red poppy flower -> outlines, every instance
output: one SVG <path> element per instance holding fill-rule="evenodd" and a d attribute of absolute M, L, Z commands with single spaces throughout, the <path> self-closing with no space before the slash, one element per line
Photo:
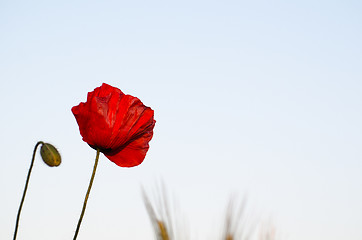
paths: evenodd
<path fill-rule="evenodd" d="M 130 95 L 126 95 L 119 89 L 103 83 L 101 87 L 95 88 L 93 92 L 88 92 L 87 101 L 71 108 L 73 113 L 79 126 L 80 133 L 85 141 L 94 149 L 98 149 L 109 159 L 116 164 L 122 167 L 131 167 L 136 166 L 142 163 L 149 148 L 149 141 L 152 139 L 155 122 L 154 117 L 154 112 L 150 107 L 146 107 L 139 99 Z"/>

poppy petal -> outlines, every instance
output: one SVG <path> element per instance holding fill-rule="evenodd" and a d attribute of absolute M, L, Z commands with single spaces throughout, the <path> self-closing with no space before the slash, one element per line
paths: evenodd
<path fill-rule="evenodd" d="M 149 127 L 148 131 L 144 133 L 141 137 L 135 140 L 130 142 L 126 147 L 115 153 L 110 154 L 104 153 L 106 157 L 117 165 L 123 167 L 133 167 L 138 165 L 142 163 L 149 148 L 149 141 L 152 139 L 153 135 L 153 130 L 152 130 L 155 124 L 155 120 Z"/>
<path fill-rule="evenodd" d="M 99 149 L 112 161 L 118 165 L 124 167 L 132 167 L 140 164 L 144 159 L 149 147 L 148 143 L 152 138 L 155 122 L 153 117 L 155 113 L 151 108 L 147 107 L 137 98 L 130 95 L 126 95 L 119 89 L 103 83 L 101 87 L 94 88 L 94 91 L 88 93 L 86 102 L 82 103 L 72 108 L 73 113 L 79 126 L 79 129 L 84 141 L 88 143 L 92 148 Z"/>

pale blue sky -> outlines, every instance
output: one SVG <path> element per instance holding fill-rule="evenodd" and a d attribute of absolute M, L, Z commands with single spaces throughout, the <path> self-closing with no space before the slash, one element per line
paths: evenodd
<path fill-rule="evenodd" d="M 250 213 L 257 219 L 271 220 L 285 240 L 362 240 L 362 112 L 362 3 L 358 1 L 64 1 L 1 1 L 0 6 L 0 100 L 3 104 L 0 128 L 1 161 L 0 176 L 0 239 L 12 239 L 16 214 L 33 148 L 38 139 L 52 143 L 61 151 L 63 162 L 59 168 L 49 168 L 37 158 L 20 224 L 18 239 L 57 240 L 72 239 L 93 165 L 95 153 L 82 139 L 70 108 L 86 100 L 86 94 L 105 82 L 139 98 L 155 110 L 156 127 L 149 152 L 143 164 L 133 169 L 120 168 L 102 156 L 78 240 L 152 239 L 151 227 L 141 199 L 140 185 L 151 191 L 161 177 L 175 196 L 195 239 L 209 239 L 221 229 L 221 217 L 231 192 L 248 197 Z"/>

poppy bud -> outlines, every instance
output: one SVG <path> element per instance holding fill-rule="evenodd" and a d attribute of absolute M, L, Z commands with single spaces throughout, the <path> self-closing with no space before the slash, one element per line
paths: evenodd
<path fill-rule="evenodd" d="M 61 162 L 61 157 L 57 149 L 52 145 L 48 143 L 44 143 L 41 148 L 40 153 L 43 160 L 48 166 L 53 167 L 59 166 Z"/>

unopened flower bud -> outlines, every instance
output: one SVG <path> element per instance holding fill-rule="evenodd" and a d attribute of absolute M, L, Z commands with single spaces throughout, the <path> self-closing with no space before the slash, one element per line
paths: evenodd
<path fill-rule="evenodd" d="M 40 153 L 43 160 L 48 166 L 53 167 L 59 166 L 61 162 L 61 157 L 57 149 L 52 145 L 48 143 L 44 143 L 41 148 Z"/>

